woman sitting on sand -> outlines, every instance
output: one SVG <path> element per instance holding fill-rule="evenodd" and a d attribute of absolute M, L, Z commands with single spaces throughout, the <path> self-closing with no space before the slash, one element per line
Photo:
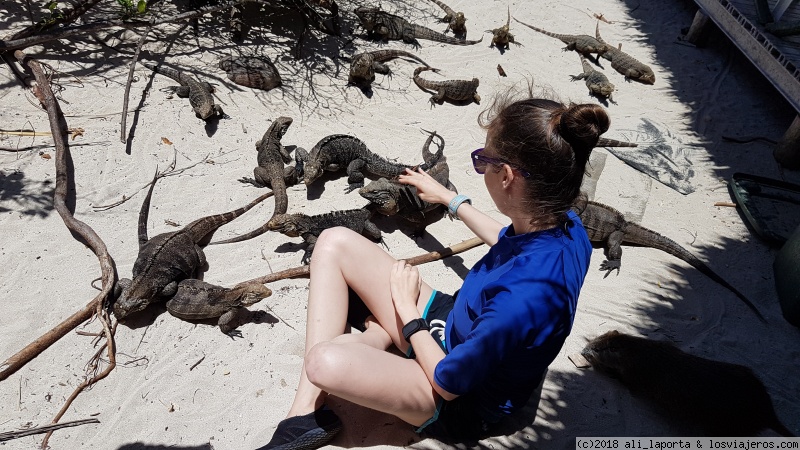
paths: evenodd
<path fill-rule="evenodd" d="M 587 159 L 599 136 L 609 128 L 609 119 L 603 107 L 587 104 L 566 106 L 547 99 L 528 98 L 516 101 L 507 93 L 480 116 L 479 122 L 487 131 L 485 147 L 472 152 L 472 160 L 499 211 L 511 220 L 507 227 L 474 208 L 467 197 L 446 189 L 423 171 L 408 171 L 398 179 L 415 187 L 423 200 L 444 205 L 491 248 L 468 273 L 460 290 L 452 296 L 437 291 L 421 280 L 417 269 L 393 258 L 369 240 L 343 227 L 323 231 L 312 256 L 304 364 L 293 404 L 264 449 L 317 449 L 341 431 L 341 421 L 324 403 L 328 394 L 395 416 L 440 438 L 471 439 L 480 437 L 503 418 L 525 405 L 570 333 L 580 290 L 589 264 L 591 246 L 579 217 L 569 208 L 578 197 Z M 361 299 L 371 314 L 364 320 L 357 320 L 352 293 Z M 348 321 L 364 332 L 343 335 Z M 410 358 L 385 351 L 392 343 Z M 428 332 L 433 321 L 444 325 Z"/>

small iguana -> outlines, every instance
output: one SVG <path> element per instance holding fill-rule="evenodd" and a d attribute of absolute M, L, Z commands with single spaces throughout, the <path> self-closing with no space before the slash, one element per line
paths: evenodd
<path fill-rule="evenodd" d="M 138 230 L 139 253 L 132 270 L 132 279 L 121 279 L 115 288 L 116 300 L 113 305 L 113 311 L 118 320 L 122 319 L 133 313 L 143 310 L 151 303 L 168 299 L 176 293 L 178 282 L 195 275 L 206 263 L 203 247 L 217 229 L 238 217 L 268 197 L 273 193 L 264 194 L 243 207 L 229 212 L 205 217 L 195 220 L 178 231 L 159 234 L 148 240 L 147 224 L 151 195 L 159 175 L 156 175 L 143 202 L 139 215 Z"/>
<path fill-rule="evenodd" d="M 414 225 L 416 229 L 413 235 L 421 237 L 426 226 L 444 217 L 447 212 L 446 206 L 422 201 L 417 194 L 415 187 L 401 183 L 393 179 L 379 178 L 359 190 L 359 194 L 371 202 L 369 208 L 381 214 L 388 216 L 398 216 Z M 442 156 L 426 172 L 439 182 L 450 190 L 457 191 L 455 187 L 449 180 L 449 168 L 446 157 Z M 444 140 L 440 138 L 441 147 L 444 148 Z"/>
<path fill-rule="evenodd" d="M 615 87 L 602 72 L 595 70 L 589 62 L 583 55 L 579 53 L 580 58 L 583 70 L 582 74 L 570 76 L 572 81 L 585 80 L 585 83 L 589 90 L 590 95 L 594 95 L 602 100 L 607 98 L 611 103 L 615 103 L 612 97 Z"/>
<path fill-rule="evenodd" d="M 429 66 L 426 62 L 412 53 L 402 50 L 390 49 L 378 50 L 360 53 L 352 57 L 348 81 L 348 85 L 355 85 L 361 87 L 368 87 L 375 80 L 375 73 L 378 73 L 391 76 L 391 70 L 384 62 L 400 57 L 409 58 Z"/>
<path fill-rule="evenodd" d="M 471 80 L 451 80 L 439 81 L 427 80 L 419 76 L 421 72 L 429 70 L 439 73 L 439 69 L 435 69 L 430 67 L 418 67 L 413 74 L 413 80 L 416 85 L 422 89 L 437 92 L 430 97 L 431 108 L 437 104 L 441 104 L 446 100 L 457 102 L 473 102 L 480 104 L 481 98 L 477 92 L 479 84 L 479 78 L 474 78 Z"/>
<path fill-rule="evenodd" d="M 466 36 L 467 30 L 465 25 L 466 19 L 463 12 L 457 12 L 439 0 L 430 0 L 445 11 L 446 15 L 438 21 L 449 23 L 444 32 L 451 31 L 457 36 Z"/>
<path fill-rule="evenodd" d="M 190 75 L 182 71 L 150 63 L 146 61 L 138 61 L 144 66 L 160 74 L 169 77 L 181 85 L 169 87 L 181 98 L 189 98 L 192 107 L 197 117 L 203 120 L 207 120 L 216 118 L 220 118 L 224 116 L 222 109 L 219 105 L 215 105 L 213 95 L 214 90 L 213 86 L 206 82 L 200 82 Z"/>
<path fill-rule="evenodd" d="M 278 87 L 282 85 L 282 79 L 275 66 L 269 59 L 265 57 L 240 56 L 236 57 L 231 56 L 220 59 L 219 64 L 219 68 L 226 72 L 229 79 L 236 84 L 262 90 L 269 90 Z"/>
<path fill-rule="evenodd" d="M 645 84 L 655 84 L 655 77 L 654 73 L 650 67 L 634 58 L 621 50 L 621 47 L 614 47 L 606 43 L 601 37 L 599 31 L 599 20 L 596 26 L 596 40 L 606 47 L 606 51 L 602 53 L 602 57 L 610 61 L 612 67 L 624 76 L 626 81 L 635 80 Z"/>
<path fill-rule="evenodd" d="M 637 245 L 661 250 L 682 260 L 732 292 L 750 308 L 762 321 L 767 322 L 753 303 L 721 277 L 714 272 L 703 262 L 674 241 L 640 225 L 625 220 L 624 215 L 612 207 L 588 200 L 585 204 L 578 203 L 574 208 L 578 214 L 586 230 L 591 242 L 605 244 L 607 260 L 601 264 L 600 270 L 606 271 L 606 277 L 615 269 L 618 274 L 621 266 L 622 244 Z"/>
<path fill-rule="evenodd" d="M 509 49 L 509 43 L 514 43 L 516 45 L 522 45 L 514 40 L 514 35 L 509 32 L 511 16 L 510 13 L 510 7 L 508 7 L 508 16 L 506 24 L 498 28 L 485 31 L 493 34 L 492 42 L 490 47 L 496 47 L 501 50 Z"/>
<path fill-rule="evenodd" d="M 391 178 L 403 173 L 406 168 L 414 168 L 419 164 L 403 164 L 390 161 L 385 158 L 370 151 L 362 141 L 352 136 L 340 134 L 328 136 L 319 141 L 310 152 L 308 158 L 304 164 L 304 183 L 309 185 L 322 176 L 324 171 L 337 171 L 345 168 L 348 176 L 348 184 L 347 193 L 364 186 L 364 172 L 380 177 Z M 422 150 L 422 155 L 424 163 L 421 167 L 426 170 L 443 156 L 443 146 L 434 154 L 429 151 L 430 144 L 434 136 L 442 137 L 435 132 L 431 132 Z"/>
<path fill-rule="evenodd" d="M 286 213 L 288 208 L 287 181 L 297 180 L 297 168 L 284 165 L 290 163 L 292 159 L 287 149 L 281 143 L 282 138 L 293 121 L 290 117 L 280 116 L 274 121 L 262 137 L 256 144 L 258 166 L 254 168 L 254 180 L 244 178 L 240 181 L 271 188 L 275 198 L 275 209 L 272 216 Z M 221 241 L 213 242 L 211 245 L 244 241 L 260 235 L 269 230 L 266 223 L 260 227 L 245 234 Z"/>
<path fill-rule="evenodd" d="M 376 36 L 382 40 L 400 40 L 418 47 L 417 39 L 423 39 L 455 45 L 471 45 L 479 43 L 483 39 L 476 41 L 458 39 L 442 34 L 428 28 L 414 24 L 401 17 L 382 11 L 378 8 L 362 6 L 354 10 L 360 21 L 370 37 Z"/>
<path fill-rule="evenodd" d="M 522 22 L 515 18 L 514 20 L 523 25 L 536 31 L 551 37 L 561 40 L 566 46 L 563 50 L 565 51 L 574 50 L 586 56 L 592 53 L 595 53 L 601 55 L 607 50 L 607 46 L 595 38 L 588 35 L 575 35 L 559 34 L 550 32 Z"/>
<path fill-rule="evenodd" d="M 233 337 L 241 337 L 241 333 L 237 332 L 236 328 L 244 323 L 244 316 L 249 313 L 246 307 L 256 303 L 271 295 L 273 291 L 261 284 L 248 284 L 227 288 L 213 285 L 197 279 L 186 279 L 177 284 L 177 293 L 166 303 L 166 307 L 170 314 L 183 320 L 197 320 L 218 318 L 218 326 L 222 332 Z"/>
<path fill-rule="evenodd" d="M 342 211 L 336 211 L 319 215 L 309 216 L 302 214 L 279 214 L 269 221 L 270 230 L 279 232 L 290 237 L 302 237 L 307 244 L 302 260 L 302 264 L 308 264 L 318 238 L 323 230 L 338 226 L 345 227 L 363 235 L 377 242 L 383 239 L 380 231 L 375 224 L 370 221 L 373 212 L 365 208 Z"/>

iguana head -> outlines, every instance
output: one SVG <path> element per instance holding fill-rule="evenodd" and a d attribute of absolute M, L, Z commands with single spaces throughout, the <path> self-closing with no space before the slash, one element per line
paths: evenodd
<path fill-rule="evenodd" d="M 303 179 L 304 183 L 308 186 L 317 179 L 322 176 L 324 170 L 320 161 L 309 158 L 309 161 L 306 162 L 303 168 Z"/>
<path fill-rule="evenodd" d="M 359 86 L 367 86 L 375 80 L 375 73 L 373 68 L 374 58 L 370 53 L 363 53 L 355 56 L 351 64 L 348 80 L 348 84 Z"/>
<path fill-rule="evenodd" d="M 280 140 L 286 132 L 293 122 L 292 118 L 284 116 L 276 118 L 270 128 L 273 129 L 277 129 L 277 138 Z"/>
<path fill-rule="evenodd" d="M 374 7 L 360 6 L 354 11 L 360 21 L 362 26 L 368 30 L 366 31 L 371 31 L 374 25 L 375 19 L 375 14 L 380 10 Z"/>
<path fill-rule="evenodd" d="M 647 84 L 651 84 L 651 85 L 655 83 L 655 76 L 651 69 L 645 65 L 646 69 L 643 74 L 639 76 L 637 80 L 643 83 Z"/>
<path fill-rule="evenodd" d="M 267 224 L 268 229 L 272 231 L 276 231 L 290 237 L 299 237 L 302 232 L 299 226 L 298 215 L 294 214 L 278 214 L 271 218 Z"/>
<path fill-rule="evenodd" d="M 254 283 L 255 284 L 250 284 L 240 287 L 243 293 L 240 299 L 242 306 L 248 306 L 256 303 L 272 294 L 271 290 L 262 284 Z"/>
<path fill-rule="evenodd" d="M 138 312 L 146 308 L 150 302 L 157 294 L 156 289 L 150 289 L 141 282 L 133 283 L 131 279 L 121 278 L 118 282 L 114 289 L 115 300 L 112 307 L 115 317 L 120 320 L 131 314 Z"/>
<path fill-rule="evenodd" d="M 451 27 L 454 31 L 458 32 L 462 30 L 466 32 L 465 24 L 466 20 L 465 16 L 463 12 L 457 12 L 451 23 Z"/>
<path fill-rule="evenodd" d="M 394 215 L 398 213 L 399 207 L 397 200 L 399 186 L 384 178 L 380 178 L 371 182 L 359 190 L 359 194 L 377 207 L 377 212 L 386 215 Z"/>

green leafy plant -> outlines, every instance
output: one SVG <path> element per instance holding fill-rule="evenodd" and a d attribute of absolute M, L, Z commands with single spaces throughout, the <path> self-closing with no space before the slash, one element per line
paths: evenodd
<path fill-rule="evenodd" d="M 62 11 L 58 7 L 58 1 L 54 0 L 50 0 L 45 5 L 49 12 L 49 16 L 45 17 L 38 22 L 40 29 L 46 28 L 52 25 L 64 17 Z"/>
<path fill-rule="evenodd" d="M 135 16 L 145 14 L 147 10 L 147 0 L 139 0 L 136 3 L 135 0 L 116 0 L 122 9 L 121 15 L 123 19 L 129 19 Z"/>

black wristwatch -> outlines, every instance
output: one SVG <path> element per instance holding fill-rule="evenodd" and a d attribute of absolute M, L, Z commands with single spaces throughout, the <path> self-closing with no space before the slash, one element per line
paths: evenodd
<path fill-rule="evenodd" d="M 430 330 L 429 326 L 425 319 L 419 318 L 410 321 L 402 327 L 402 333 L 406 341 L 410 343 L 410 337 L 417 332 L 423 330 Z"/>

